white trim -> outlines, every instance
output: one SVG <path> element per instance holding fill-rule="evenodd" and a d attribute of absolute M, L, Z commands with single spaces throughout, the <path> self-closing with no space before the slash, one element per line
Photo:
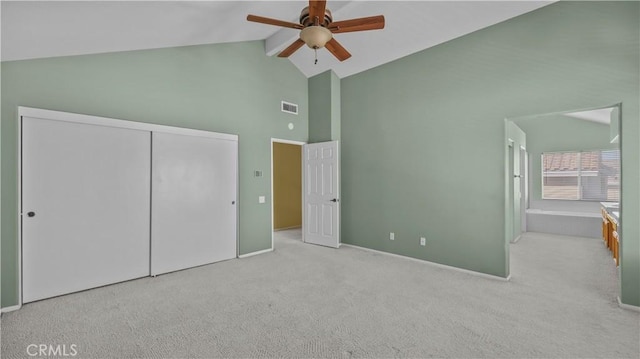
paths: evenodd
<path fill-rule="evenodd" d="M 245 254 L 237 256 L 240 258 L 240 259 L 262 254 L 270 252 L 274 251 L 273 250 L 273 248 L 269 248 L 267 249 L 258 251 Z"/>
<path fill-rule="evenodd" d="M 235 158 L 236 172 L 236 191 L 235 196 L 236 218 L 236 258 L 239 258 L 240 252 L 240 168 L 240 149 L 239 138 L 236 144 L 236 154 Z"/>
<path fill-rule="evenodd" d="M 275 229 L 274 214 L 274 184 L 273 186 L 274 178 L 273 164 L 274 160 L 273 153 L 274 143 L 279 143 L 297 145 L 301 146 L 302 155 L 304 156 L 304 151 L 302 147 L 307 143 L 293 140 L 288 140 L 275 138 L 271 138 L 270 143 L 270 151 L 271 157 L 270 164 L 271 168 L 270 172 L 271 202 L 271 250 L 275 249 L 274 236 Z M 302 218 L 304 219 L 304 203 L 301 203 Z M 304 239 L 304 220 L 303 221 L 301 226 Z M 301 178 L 303 175 L 301 172 Z"/>
<path fill-rule="evenodd" d="M 22 133 L 22 119 L 19 107 L 18 116 L 18 124 L 17 128 L 18 132 L 17 136 L 18 149 L 18 162 L 17 185 L 17 195 L 18 223 L 17 227 L 18 253 L 17 263 L 18 277 L 18 303 L 17 305 L 19 309 L 23 305 L 22 292 L 23 287 L 22 248 L 22 215 L 23 211 L 22 202 Z"/>
<path fill-rule="evenodd" d="M 420 259 L 387 252 L 377 250 L 346 243 L 341 243 L 342 247 L 343 246 L 351 247 L 363 250 L 386 255 L 401 258 L 418 262 L 422 263 L 439 268 L 444 269 L 455 271 L 489 279 L 501 281 L 510 281 L 511 275 L 506 278 L 475 271 L 456 267 L 442 264 Z"/>
<path fill-rule="evenodd" d="M 617 301 L 620 308 L 638 312 L 640 312 L 640 306 L 636 306 L 622 303 L 620 298 L 621 297 L 617 296 Z"/>
<path fill-rule="evenodd" d="M 509 123 L 512 122 L 508 118 L 504 118 L 503 123 L 503 171 L 504 204 L 504 209 L 503 240 L 505 251 L 504 257 L 505 261 L 505 268 L 507 272 L 510 272 L 510 260 L 509 249 L 510 243 L 513 238 L 513 219 L 510 218 L 510 206 L 513 202 L 512 198 L 513 194 L 511 183 L 513 181 L 512 172 L 511 158 L 510 156 L 513 150 L 514 141 L 509 136 Z"/>
<path fill-rule="evenodd" d="M 290 140 L 281 139 L 275 138 L 271 138 L 271 142 L 273 143 L 274 142 L 288 144 L 299 145 L 301 146 L 307 144 L 306 142 Z"/>
<path fill-rule="evenodd" d="M 25 107 L 19 106 L 18 111 L 19 117 L 27 117 L 68 122 L 130 129 L 193 136 L 213 138 L 234 141 L 238 141 L 238 135 L 178 127 L 161 125 L 139 122 L 80 114 L 49 110 Z"/>
<path fill-rule="evenodd" d="M 17 305 L 0 308 L 0 313 L 5 313 L 18 310 L 20 309 L 22 305 L 21 304 Z"/>

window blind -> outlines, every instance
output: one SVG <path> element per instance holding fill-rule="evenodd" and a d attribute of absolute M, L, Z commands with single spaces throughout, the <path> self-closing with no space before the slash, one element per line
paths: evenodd
<path fill-rule="evenodd" d="M 609 150 L 575 151 L 561 152 L 546 152 L 542 154 L 542 199 L 548 199 L 604 201 L 619 201 L 620 185 L 620 153 L 619 149 Z"/>

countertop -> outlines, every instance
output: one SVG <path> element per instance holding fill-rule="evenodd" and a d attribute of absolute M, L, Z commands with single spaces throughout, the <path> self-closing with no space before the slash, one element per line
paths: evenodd
<path fill-rule="evenodd" d="M 600 202 L 602 206 L 611 217 L 618 223 L 620 222 L 619 219 L 620 215 L 619 208 L 619 203 L 617 202 Z"/>
<path fill-rule="evenodd" d="M 614 220 L 617 222 L 615 223 L 619 223 L 619 211 L 612 211 L 610 212 L 609 212 Z"/>

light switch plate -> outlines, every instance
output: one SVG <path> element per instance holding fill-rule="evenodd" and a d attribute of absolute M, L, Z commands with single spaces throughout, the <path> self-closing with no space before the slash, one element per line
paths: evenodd
<path fill-rule="evenodd" d="M 266 201 L 266 200 L 265 196 L 259 196 L 258 202 L 261 204 L 265 203 Z"/>

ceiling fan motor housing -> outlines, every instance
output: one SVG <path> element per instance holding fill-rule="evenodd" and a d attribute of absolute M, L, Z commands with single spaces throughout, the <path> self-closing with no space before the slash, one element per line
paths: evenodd
<path fill-rule="evenodd" d="M 314 25 L 314 19 L 310 18 L 309 13 L 309 7 L 305 7 L 302 11 L 300 17 L 300 24 L 306 27 Z M 319 20 L 319 26 L 328 27 L 332 20 L 332 16 L 331 11 L 327 8 L 325 11 L 324 18 Z"/>

